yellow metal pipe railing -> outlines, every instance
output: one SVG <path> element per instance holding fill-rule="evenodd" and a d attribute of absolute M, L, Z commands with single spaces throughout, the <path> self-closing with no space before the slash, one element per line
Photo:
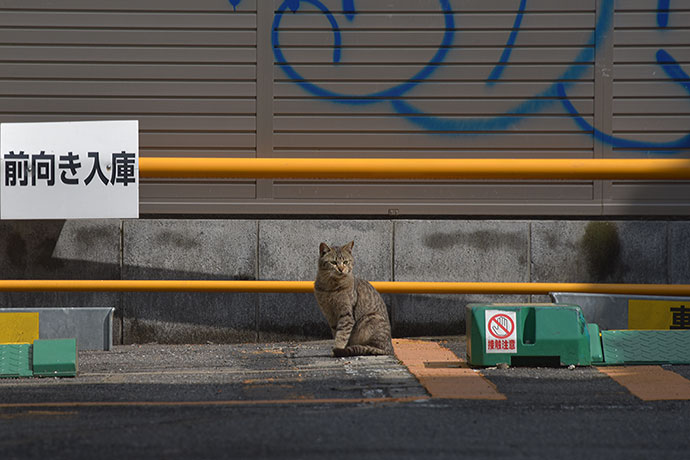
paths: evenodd
<path fill-rule="evenodd" d="M 140 176 L 147 178 L 227 178 L 360 179 L 414 179 L 421 180 L 484 179 L 546 180 L 690 180 L 690 160 L 686 159 L 393 159 L 285 158 L 181 158 L 143 157 L 139 159 Z"/>
<path fill-rule="evenodd" d="M 322 179 L 416 179 L 420 180 L 445 179 L 596 180 L 610 179 L 629 180 L 690 180 L 690 160 L 684 159 L 368 159 L 300 158 L 183 158 L 141 157 L 139 166 L 141 178 L 297 178 Z M 163 292 L 176 291 L 199 292 L 312 292 L 314 282 L 306 281 L 173 280 L 0 280 L 0 292 L 17 291 L 102 291 Z M 378 291 L 386 293 L 469 294 L 547 294 L 551 292 L 571 292 L 646 295 L 690 296 L 690 285 L 635 284 L 438 282 L 372 282 Z"/>
<path fill-rule="evenodd" d="M 313 281 L 231 280 L 0 280 L 0 292 L 22 291 L 71 292 L 255 292 L 296 293 L 313 291 Z M 578 283 L 471 282 L 387 282 L 380 281 L 371 283 L 382 293 L 403 294 L 504 294 L 544 295 L 553 292 L 570 292 L 612 294 L 676 296 L 690 296 L 690 284 L 612 284 Z"/>

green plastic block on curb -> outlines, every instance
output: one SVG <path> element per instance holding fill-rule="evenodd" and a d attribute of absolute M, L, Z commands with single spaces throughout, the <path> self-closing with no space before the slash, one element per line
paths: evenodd
<path fill-rule="evenodd" d="M 33 372 L 35 377 L 72 377 L 76 376 L 78 369 L 78 364 L 76 344 L 76 339 L 67 339 L 35 340 L 33 346 Z"/>
<path fill-rule="evenodd" d="M 9 378 L 32 377 L 31 362 L 31 344 L 7 344 L 5 345 L 0 345 L 0 378 Z"/>
<path fill-rule="evenodd" d="M 597 324 L 589 323 L 587 325 L 590 337 L 590 351 L 592 364 L 595 365 L 604 364 L 604 359 L 601 336 L 601 332 L 599 327 Z"/>
<path fill-rule="evenodd" d="M 639 364 L 690 364 L 690 330 L 613 330 L 600 332 L 603 349 L 605 365 Z"/>
<path fill-rule="evenodd" d="M 473 366 L 493 366 L 504 363 L 514 366 L 546 366 L 573 365 L 584 366 L 591 365 L 590 333 L 581 310 L 579 306 L 556 304 L 517 304 L 470 304 L 466 308 L 467 363 Z"/>

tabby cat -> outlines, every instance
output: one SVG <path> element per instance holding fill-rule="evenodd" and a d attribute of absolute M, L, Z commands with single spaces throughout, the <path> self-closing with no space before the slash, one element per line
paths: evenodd
<path fill-rule="evenodd" d="M 325 243 L 320 244 L 320 254 L 314 292 L 318 304 L 330 326 L 335 340 L 333 351 L 334 356 L 373 355 L 387 355 L 393 353 L 390 324 L 386 306 L 380 295 L 370 283 L 353 275 L 354 259 L 352 253 L 354 241 L 343 246 L 331 248 Z"/>

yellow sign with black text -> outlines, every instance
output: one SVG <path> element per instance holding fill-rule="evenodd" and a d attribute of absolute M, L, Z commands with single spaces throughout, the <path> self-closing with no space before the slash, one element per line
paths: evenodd
<path fill-rule="evenodd" d="M 628 329 L 665 330 L 690 329 L 690 301 L 647 300 L 629 300 L 628 305 Z"/>

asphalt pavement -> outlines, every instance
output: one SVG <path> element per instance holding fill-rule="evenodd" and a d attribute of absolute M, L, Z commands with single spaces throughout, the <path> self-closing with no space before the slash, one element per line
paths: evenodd
<path fill-rule="evenodd" d="M 507 368 L 469 369 L 464 363 L 464 337 L 411 340 L 397 345 L 432 342 L 451 356 L 445 360 L 419 358 L 432 374 L 421 377 L 411 364 L 394 356 L 337 358 L 331 357 L 331 341 L 297 343 L 116 346 L 112 351 L 79 351 L 79 374 L 76 378 L 0 379 L 0 459 L 245 458 L 536 458 L 690 458 L 690 402 L 686 396 L 658 400 L 640 395 L 595 367 L 561 368 Z M 663 376 L 690 383 L 690 366 L 653 366 L 649 388 L 663 389 Z M 468 378 L 482 380 L 499 398 L 463 392 Z M 432 385 L 442 379 L 432 372 L 439 368 L 445 385 L 458 391 L 439 398 Z"/>

